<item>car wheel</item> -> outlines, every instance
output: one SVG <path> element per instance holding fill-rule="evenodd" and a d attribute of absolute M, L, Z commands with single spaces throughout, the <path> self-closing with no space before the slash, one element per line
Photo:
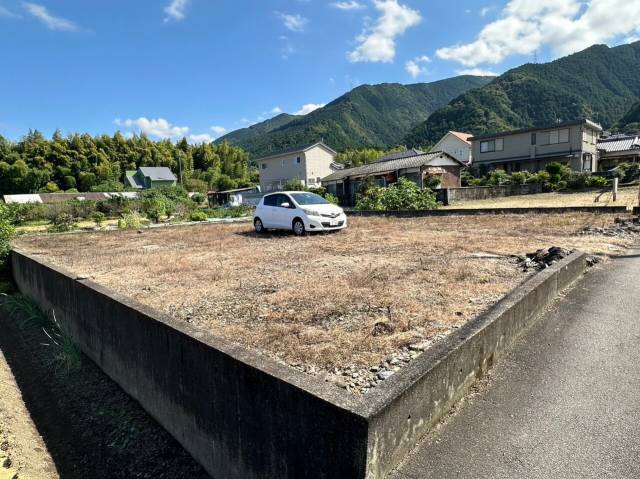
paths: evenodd
<path fill-rule="evenodd" d="M 294 219 L 292 227 L 293 231 L 296 236 L 304 236 L 306 233 L 305 227 L 303 221 L 299 219 Z"/>
<path fill-rule="evenodd" d="M 265 232 L 264 226 L 260 218 L 256 218 L 254 221 L 254 226 L 256 233 L 260 234 Z"/>

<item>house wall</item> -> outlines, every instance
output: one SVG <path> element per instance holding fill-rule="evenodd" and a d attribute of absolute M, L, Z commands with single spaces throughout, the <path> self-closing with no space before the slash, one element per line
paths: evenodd
<path fill-rule="evenodd" d="M 316 146 L 304 152 L 295 152 L 259 161 L 260 181 L 261 188 L 264 193 L 280 189 L 288 181 L 297 179 L 307 186 L 319 186 L 318 178 L 326 177 L 334 171 L 329 167 L 334 160 L 334 155 L 320 146 Z M 296 161 L 299 156 L 300 164 Z M 266 164 L 266 168 L 263 168 L 262 164 Z M 309 182 L 312 178 L 314 183 Z"/>
<path fill-rule="evenodd" d="M 442 151 L 447 153 L 462 162 L 467 163 L 471 162 L 472 155 L 471 154 L 471 145 L 463 141 L 451 133 L 447 133 L 432 149 L 432 151 Z"/>
<path fill-rule="evenodd" d="M 334 155 L 325 149 L 319 146 L 317 146 L 304 152 L 306 179 L 306 185 L 310 187 L 317 186 L 321 186 L 321 179 L 329 175 L 334 171 L 331 166 L 335 159 Z"/>
<path fill-rule="evenodd" d="M 150 188 L 154 188 L 171 186 L 175 186 L 177 182 L 175 181 L 165 180 L 167 181 L 164 180 L 160 181 L 153 181 L 147 182 L 150 184 Z"/>
<path fill-rule="evenodd" d="M 508 171 L 515 171 L 526 170 L 532 172 L 542 170 L 550 161 L 559 161 L 565 163 L 574 170 L 583 171 L 582 153 L 590 153 L 593 159 L 590 171 L 597 171 L 597 157 L 596 140 L 599 133 L 584 123 L 556 128 L 550 128 L 503 136 L 497 135 L 472 141 L 472 153 L 474 165 L 482 170 L 488 170 L 501 167 Z M 481 153 L 481 142 L 502 139 L 504 145 L 502 151 L 487 152 Z M 552 132 L 569 129 L 568 141 L 551 145 L 550 138 Z M 532 145 L 532 134 L 536 134 L 536 144 Z M 575 158 L 563 158 L 571 155 Z"/>

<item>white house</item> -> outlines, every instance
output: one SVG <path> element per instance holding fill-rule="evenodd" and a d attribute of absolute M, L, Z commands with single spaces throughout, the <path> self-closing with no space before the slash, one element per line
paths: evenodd
<path fill-rule="evenodd" d="M 335 162 L 336 152 L 321 141 L 313 144 L 278 152 L 256 159 L 256 163 L 259 169 L 261 192 L 280 191 L 288 181 L 297 180 L 303 185 L 309 187 L 321 186 L 321 179 L 343 167 Z"/>
<path fill-rule="evenodd" d="M 440 151 L 445 152 L 466 165 L 469 166 L 472 161 L 472 152 L 470 138 L 474 135 L 455 131 L 450 131 L 442 137 L 430 151 Z"/>

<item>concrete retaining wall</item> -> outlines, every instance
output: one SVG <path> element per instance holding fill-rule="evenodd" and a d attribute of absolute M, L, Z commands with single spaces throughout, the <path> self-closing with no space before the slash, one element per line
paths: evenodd
<path fill-rule="evenodd" d="M 57 318 L 87 355 L 128 392 L 196 458 L 214 478 L 383 478 L 488 368 L 560 290 L 578 278 L 585 269 L 585 256 L 577 253 L 533 277 L 492 308 L 438 344 L 362 398 L 281 365 L 268 358 L 223 341 L 112 292 L 92 282 L 51 266 L 25 252 L 12 252 L 13 274 L 21 292 L 35 299 L 44 309 L 54 310 Z"/>
<path fill-rule="evenodd" d="M 514 185 L 486 186 L 451 188 L 446 190 L 447 202 L 444 204 L 450 204 L 458 202 L 471 201 L 487 199 L 520 195 L 525 195 L 542 193 L 542 184 L 538 183 L 532 183 L 534 184 Z"/>
<path fill-rule="evenodd" d="M 465 208 L 408 211 L 360 211 L 356 210 L 348 211 L 348 216 L 368 217 L 373 216 L 406 217 L 454 216 L 505 214 L 560 214 L 581 212 L 605 214 L 622 214 L 627 213 L 627 206 L 574 206 L 572 207 L 530 207 L 508 208 L 477 208 L 479 209 Z"/>

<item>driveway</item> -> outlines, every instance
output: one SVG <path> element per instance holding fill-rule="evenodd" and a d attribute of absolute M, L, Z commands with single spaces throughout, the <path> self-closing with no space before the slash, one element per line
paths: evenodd
<path fill-rule="evenodd" d="M 640 478 L 640 324 L 640 252 L 636 251 L 593 270 L 516 343 L 507 357 L 503 357 L 487 381 L 413 452 L 392 479 L 462 478 Z"/>

